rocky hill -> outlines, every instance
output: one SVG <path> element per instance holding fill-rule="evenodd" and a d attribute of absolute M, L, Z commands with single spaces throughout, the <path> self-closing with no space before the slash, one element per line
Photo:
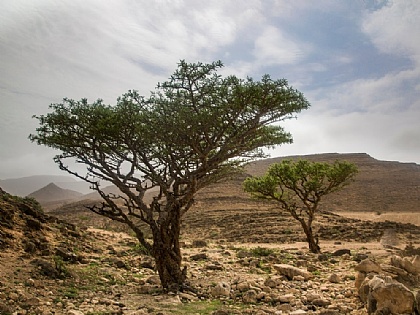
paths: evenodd
<path fill-rule="evenodd" d="M 186 219 L 182 236 L 183 264 L 188 267 L 188 279 L 192 290 L 167 294 L 160 287 L 153 260 L 142 251 L 135 238 L 125 233 L 118 233 L 103 229 L 86 229 L 45 214 L 37 202 L 32 199 L 12 196 L 0 190 L 0 308 L 0 314 L 43 314 L 76 315 L 110 314 L 114 315 L 225 314 L 259 314 L 263 315 L 286 314 L 344 314 L 367 315 L 364 303 L 382 311 L 389 306 L 386 290 L 393 289 L 396 312 L 420 302 L 419 293 L 416 302 L 413 293 L 419 290 L 415 268 L 406 271 L 411 255 L 420 252 L 417 243 L 406 246 L 406 241 L 419 240 L 419 229 L 414 226 L 369 224 L 361 228 L 361 222 L 326 213 L 322 215 L 322 225 L 333 228 L 327 235 L 343 226 L 349 226 L 348 230 L 336 234 L 333 241 L 322 238 L 323 254 L 317 255 L 309 253 L 289 221 L 264 209 L 255 212 L 256 204 L 251 203 L 241 211 L 222 213 L 223 206 L 236 198 L 236 206 L 245 200 L 240 197 L 220 198 L 221 191 L 236 183 L 228 182 L 224 186 L 212 187 L 202 196 L 191 216 Z M 390 236 L 402 240 L 398 247 L 386 247 L 379 241 L 369 241 L 376 232 L 389 227 L 395 232 Z M 405 282 L 404 290 L 400 285 L 389 287 L 382 285 L 382 295 L 364 294 L 379 284 L 384 275 Z M 271 238 L 267 222 L 277 227 L 277 233 L 284 238 Z M 363 276 L 367 271 L 376 273 L 374 283 Z M 407 257 L 391 260 L 390 256 L 396 254 Z M 347 232 L 357 229 L 360 235 Z M 254 240 L 261 242 L 257 244 L 248 243 Z M 75 212 L 71 216 L 78 217 L 80 213 Z M 201 227 L 196 222 L 207 223 Z M 204 215 L 204 220 L 195 220 Z M 261 243 L 265 234 L 266 243 Z"/>
<path fill-rule="evenodd" d="M 48 185 L 28 195 L 28 197 L 33 198 L 37 200 L 41 203 L 47 203 L 61 201 L 67 201 L 74 200 L 78 199 L 83 196 L 83 194 L 69 189 L 63 189 L 53 183 L 49 183 Z"/>
<path fill-rule="evenodd" d="M 383 161 L 377 160 L 364 153 L 341 154 L 336 153 L 322 154 L 276 158 L 261 160 L 251 164 L 247 169 L 247 174 L 261 176 L 272 163 L 276 163 L 284 159 L 305 159 L 313 161 L 332 162 L 336 160 L 343 160 L 348 161 L 357 165 L 359 172 L 354 182 L 341 191 L 328 196 L 322 201 L 323 209 L 327 211 L 349 211 L 380 212 L 391 211 L 420 212 L 420 165 L 413 163 L 402 163 L 394 161 Z"/>

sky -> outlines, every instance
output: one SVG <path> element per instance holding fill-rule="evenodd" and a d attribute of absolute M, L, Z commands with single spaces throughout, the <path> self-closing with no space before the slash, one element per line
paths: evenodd
<path fill-rule="evenodd" d="M 385 1 L 381 0 L 293 0 L 171 0 L 62 0 L 0 0 L 0 179 L 14 178 L 41 174 L 64 175 L 52 160 L 57 151 L 31 143 L 27 135 L 34 133 L 39 122 L 31 116 L 48 113 L 50 103 L 60 103 L 64 97 L 75 99 L 87 98 L 92 102 L 99 98 L 110 104 L 115 104 L 117 97 L 130 90 L 136 90 L 147 97 L 158 83 L 167 80 L 182 59 L 188 62 L 209 62 L 220 60 L 226 65 L 221 71 L 222 75 L 235 75 L 242 78 L 251 77 L 258 80 L 266 73 L 274 79 L 286 78 L 290 85 L 302 92 L 311 104 L 311 108 L 299 114 L 297 118 L 281 123 L 293 136 L 294 142 L 269 151 L 271 157 L 335 152 L 342 153 L 367 153 L 376 159 L 420 163 L 420 0 Z"/>

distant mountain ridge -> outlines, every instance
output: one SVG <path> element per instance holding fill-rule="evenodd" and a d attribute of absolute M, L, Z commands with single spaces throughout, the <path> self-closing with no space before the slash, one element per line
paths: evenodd
<path fill-rule="evenodd" d="M 83 194 L 69 189 L 63 189 L 59 187 L 55 183 L 51 183 L 46 186 L 28 195 L 28 196 L 36 199 L 41 203 L 51 202 L 58 201 L 64 201 L 68 200 L 71 201 L 79 198 L 83 196 Z"/>
<path fill-rule="evenodd" d="M 329 211 L 366 211 L 371 212 L 394 211 L 409 211 L 420 212 L 420 165 L 413 163 L 404 163 L 393 161 L 383 161 L 377 160 L 365 153 L 326 153 L 309 155 L 279 157 L 259 160 L 249 164 L 245 169 L 246 174 L 256 176 L 263 175 L 271 164 L 280 162 L 285 159 L 305 159 L 313 161 L 333 162 L 337 160 L 345 160 L 356 164 L 359 170 L 354 183 L 352 183 L 343 190 L 329 196 L 323 201 L 323 209 Z M 88 183 L 79 182 L 68 176 L 43 176 L 42 180 L 49 179 L 50 181 L 26 193 L 20 194 L 22 196 L 30 195 L 38 199 L 42 197 L 41 203 L 51 209 L 61 204 L 79 201 L 85 199 L 100 199 L 98 193 L 88 189 Z M 27 188 L 36 183 L 42 183 L 42 181 L 37 181 L 32 177 L 0 181 L 0 187 L 10 193 L 17 194 L 7 184 L 21 185 Z M 239 195 L 244 194 L 241 180 L 238 180 L 236 188 L 232 191 L 224 189 L 226 195 Z M 108 193 L 118 193 L 118 189 L 113 185 L 103 188 Z M 84 190 L 69 189 L 74 192 L 66 191 L 72 185 L 76 186 L 84 184 Z M 223 188 L 223 183 L 215 184 Z M 25 185 L 25 179 L 31 185 Z M 49 184 L 54 182 L 54 186 Z M 53 197 L 54 193 L 58 195 Z"/>
<path fill-rule="evenodd" d="M 88 183 L 82 181 L 78 181 L 74 178 L 70 176 L 66 175 L 36 175 L 34 176 L 25 177 L 19 178 L 15 178 L 0 180 L 0 186 L 4 190 L 13 195 L 24 197 L 46 186 L 50 183 L 54 183 L 61 188 L 66 189 L 70 189 L 78 192 L 84 194 L 86 194 L 90 192 Z"/>

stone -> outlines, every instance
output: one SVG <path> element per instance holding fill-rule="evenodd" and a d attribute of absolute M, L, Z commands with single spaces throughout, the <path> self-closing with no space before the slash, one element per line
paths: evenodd
<path fill-rule="evenodd" d="M 153 275 L 148 278 L 147 277 L 146 283 L 157 285 L 160 285 L 161 281 L 160 283 L 160 277 L 157 275 Z"/>
<path fill-rule="evenodd" d="M 291 303 L 295 298 L 296 297 L 292 294 L 284 294 L 286 295 L 282 295 L 279 297 L 279 301 L 282 303 Z"/>
<path fill-rule="evenodd" d="M 217 297 L 229 297 L 230 295 L 231 287 L 229 283 L 225 282 L 219 282 L 217 285 L 212 288 L 211 289 L 211 295 Z"/>
<path fill-rule="evenodd" d="M 270 288 L 272 288 L 272 289 L 277 287 L 278 283 L 278 281 L 275 281 L 277 280 L 271 277 L 270 277 L 265 280 L 264 285 Z"/>
<path fill-rule="evenodd" d="M 316 306 L 320 306 L 324 307 L 329 305 L 331 304 L 330 301 L 324 298 L 317 298 L 319 299 L 314 299 L 312 302 L 312 304 Z"/>
<path fill-rule="evenodd" d="M 194 261 L 205 260 L 209 259 L 208 258 L 207 254 L 205 253 L 200 253 L 190 256 L 190 259 Z"/>
<path fill-rule="evenodd" d="M 420 274 L 420 257 L 419 255 L 415 255 L 412 261 L 411 262 L 413 266 L 416 271 L 417 274 Z"/>
<path fill-rule="evenodd" d="M 13 292 L 12 291 L 9 295 L 9 299 L 13 301 L 18 301 L 19 297 L 19 295 L 17 293 Z"/>
<path fill-rule="evenodd" d="M 70 251 L 65 248 L 59 247 L 57 247 L 55 251 L 55 255 L 61 257 L 64 261 L 68 261 L 73 263 L 77 262 L 77 255 L 74 253 Z"/>
<path fill-rule="evenodd" d="M 241 282 L 236 285 L 236 289 L 241 292 L 245 292 L 245 291 L 249 290 L 250 286 L 249 282 L 245 281 L 244 281 L 242 282 Z"/>
<path fill-rule="evenodd" d="M 308 267 L 308 261 L 306 260 L 297 260 L 296 262 L 296 266 L 299 267 Z"/>
<path fill-rule="evenodd" d="M 328 279 L 329 282 L 334 283 L 340 283 L 342 280 L 340 276 L 334 273 L 330 275 Z"/>
<path fill-rule="evenodd" d="M 311 303 L 313 301 L 317 299 L 320 299 L 321 297 L 321 295 L 317 293 L 313 292 L 308 292 L 306 295 L 306 297 L 307 301 Z"/>
<path fill-rule="evenodd" d="M 121 260 L 117 259 L 119 260 L 117 260 L 114 262 L 116 267 L 122 269 L 122 268 L 127 269 L 127 266 L 125 262 Z"/>
<path fill-rule="evenodd" d="M 406 271 L 411 274 L 420 274 L 420 257 L 417 255 L 413 258 L 406 257 L 402 258 L 398 256 L 392 256 L 391 259 L 391 265 L 395 266 L 396 267 L 404 269 Z"/>
<path fill-rule="evenodd" d="M 216 262 L 215 263 L 211 263 L 206 265 L 205 268 L 208 270 L 220 270 L 218 271 L 224 270 L 224 269 L 223 265 L 220 264 Z"/>
<path fill-rule="evenodd" d="M 360 263 L 363 260 L 368 258 L 368 255 L 363 253 L 356 253 L 353 259 L 355 261 Z"/>
<path fill-rule="evenodd" d="M 290 280 L 292 280 L 294 276 L 303 276 L 305 280 L 308 280 L 313 278 L 312 274 L 306 271 L 290 265 L 286 264 L 274 264 L 273 267 L 278 273 L 285 276 Z"/>
<path fill-rule="evenodd" d="M 322 262 L 323 261 L 328 261 L 329 259 L 329 255 L 325 253 L 322 253 L 318 255 L 318 260 Z"/>
<path fill-rule="evenodd" d="M 361 285 L 366 277 L 366 273 L 362 272 L 357 272 L 356 274 L 355 281 L 355 285 L 356 289 L 359 289 Z"/>
<path fill-rule="evenodd" d="M 153 270 L 155 268 L 155 264 L 152 258 L 148 257 L 145 258 L 141 260 L 140 265 L 142 268 L 151 269 Z"/>
<path fill-rule="evenodd" d="M 249 251 L 245 250 L 239 250 L 236 255 L 237 255 L 238 258 L 242 258 L 251 257 L 252 255 Z"/>
<path fill-rule="evenodd" d="M 67 315 L 84 315 L 84 313 L 78 310 L 69 310 L 67 313 Z"/>
<path fill-rule="evenodd" d="M 336 256 L 334 257 L 340 256 L 347 255 L 351 256 L 351 251 L 348 249 L 339 249 L 332 253 L 332 256 Z"/>
<path fill-rule="evenodd" d="M 376 276 L 372 277 L 366 277 L 362 282 L 358 290 L 358 294 L 360 299 L 363 303 L 367 303 L 368 297 L 371 291 L 372 287 L 374 287 L 383 283 L 385 281 L 384 280 Z"/>
<path fill-rule="evenodd" d="M 387 283 L 374 289 L 371 294 L 372 298 L 376 300 L 376 306 L 379 311 L 386 309 L 390 310 L 392 314 L 411 314 L 414 310 L 413 305 L 414 307 L 415 298 L 413 293 L 401 283 Z"/>
<path fill-rule="evenodd" d="M 28 228 L 35 230 L 40 230 L 42 229 L 42 225 L 40 221 L 36 219 L 32 218 L 26 218 L 26 221 Z"/>
<path fill-rule="evenodd" d="M 255 290 L 251 289 L 251 290 L 246 291 L 242 297 L 242 301 L 247 304 L 252 304 L 257 303 L 257 292 Z"/>
<path fill-rule="evenodd" d="M 35 243 L 31 241 L 28 240 L 24 242 L 24 251 L 31 254 L 31 253 L 35 253 L 37 249 L 37 247 Z"/>
<path fill-rule="evenodd" d="M 257 300 L 265 300 L 266 296 L 267 296 L 266 292 L 262 291 L 258 293 L 257 294 Z"/>
<path fill-rule="evenodd" d="M 370 279 L 366 278 L 363 282 L 359 290 L 359 296 L 362 302 L 366 303 L 366 307 L 369 314 L 377 312 L 383 314 L 410 314 L 414 312 L 415 297 L 413 293 L 406 287 L 403 284 L 396 282 L 389 278 L 382 279 L 378 276 L 375 276 Z"/>
<path fill-rule="evenodd" d="M 299 309 L 300 310 L 296 310 L 289 313 L 289 315 L 303 315 L 307 314 L 307 312 L 303 310 Z"/>
<path fill-rule="evenodd" d="M 48 261 L 41 259 L 35 259 L 31 261 L 31 265 L 32 264 L 36 265 L 39 269 L 41 273 L 49 277 L 54 278 L 58 277 L 59 276 L 58 272 L 52 263 Z"/>
<path fill-rule="evenodd" d="M 201 248 L 202 247 L 207 247 L 208 245 L 206 240 L 193 240 L 192 246 L 195 247 Z"/>
<path fill-rule="evenodd" d="M 367 258 L 367 259 L 362 260 L 356 267 L 355 265 L 355 270 L 357 271 L 367 273 L 365 274 L 372 272 L 376 273 L 380 273 L 382 269 L 381 268 L 379 264 Z"/>
<path fill-rule="evenodd" d="M 35 282 L 32 278 L 28 278 L 25 282 L 25 285 L 28 286 L 34 287 L 35 286 Z"/>
<path fill-rule="evenodd" d="M 39 306 L 41 302 L 39 298 L 35 297 L 34 297 L 27 299 L 24 303 L 24 305 L 32 307 L 37 306 Z"/>
<path fill-rule="evenodd" d="M 199 300 L 198 297 L 192 294 L 187 293 L 183 292 L 182 292 L 178 293 L 178 294 L 181 299 L 182 300 L 186 300 L 191 302 L 193 301 L 197 301 Z"/>

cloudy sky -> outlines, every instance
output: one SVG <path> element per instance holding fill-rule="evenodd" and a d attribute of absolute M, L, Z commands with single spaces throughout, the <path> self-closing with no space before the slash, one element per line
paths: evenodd
<path fill-rule="evenodd" d="M 349 1 L 329 0 L 249 0 L 245 1 L 227 0 L 106 0 L 0 0 L 0 179 L 42 174 L 61 174 L 51 158 L 58 152 L 31 143 L 26 137 L 37 128 L 37 120 L 31 115 L 47 113 L 49 103 L 59 103 L 63 97 L 78 99 L 85 97 L 92 101 L 100 97 L 112 105 L 118 96 L 130 89 L 136 89 L 146 96 L 160 82 L 165 81 L 175 69 L 178 61 L 184 59 L 189 62 L 223 60 L 225 67 L 222 73 L 258 79 L 267 72 L 274 78 L 286 78 L 291 85 L 303 92 L 312 105 L 310 109 L 284 124 L 294 137 L 294 144 L 282 146 L 269 152 L 273 156 L 278 156 L 332 152 L 365 152 L 378 159 L 420 163 L 420 0 L 353 0 Z"/>

